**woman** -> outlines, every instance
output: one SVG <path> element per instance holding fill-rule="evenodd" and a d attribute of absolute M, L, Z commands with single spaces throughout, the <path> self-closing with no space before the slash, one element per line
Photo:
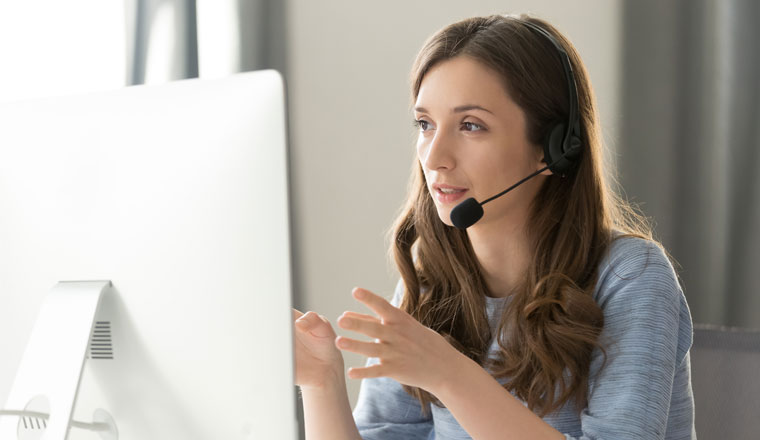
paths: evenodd
<path fill-rule="evenodd" d="M 524 16 L 494 16 L 468 19 L 446 27 L 428 40 L 418 56 L 412 74 L 415 123 L 419 128 L 416 171 L 406 207 L 395 224 L 392 248 L 401 279 L 391 304 L 365 289 L 354 289 L 353 296 L 370 307 L 376 315 L 344 312 L 337 325 L 371 337 L 372 343 L 336 336 L 328 321 L 314 312 L 294 312 L 296 335 L 296 380 L 302 389 L 307 439 L 647 439 L 695 438 L 688 355 L 692 331 L 689 310 L 671 264 L 643 221 L 609 189 L 603 177 L 601 137 L 589 78 L 572 44 L 547 22 Z M 341 349 L 369 356 L 367 367 L 349 369 L 348 377 L 364 379 L 353 416 L 346 396 Z M 476 199 L 474 211 L 453 208 L 469 197 Z M 507 194 L 484 203 L 490 197 L 530 175 Z"/>

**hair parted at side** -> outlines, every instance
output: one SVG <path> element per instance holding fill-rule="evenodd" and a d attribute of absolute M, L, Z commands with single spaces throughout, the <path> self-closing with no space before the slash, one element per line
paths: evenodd
<path fill-rule="evenodd" d="M 485 295 L 489 292 L 466 232 L 444 224 L 439 218 L 421 167 L 417 163 L 406 204 L 394 225 L 390 249 L 406 289 L 399 307 L 444 337 L 461 352 L 492 371 L 495 377 L 506 379 L 504 387 L 526 402 L 529 408 L 542 417 L 572 402 L 579 412 L 586 406 L 592 350 L 604 348 L 600 337 L 604 324 L 603 312 L 592 296 L 597 280 L 598 265 L 614 239 L 613 232 L 653 239 L 648 223 L 606 184 L 603 169 L 602 140 L 591 85 L 585 68 L 574 46 L 549 23 L 531 16 L 493 16 L 469 18 L 445 27 L 427 40 L 416 59 L 411 76 L 412 100 L 416 99 L 426 73 L 436 64 L 460 56 L 471 57 L 503 78 L 505 90 L 525 113 L 528 140 L 539 148 L 544 137 L 555 123 L 567 121 L 569 97 L 561 61 L 552 43 L 524 24 L 528 20 L 549 32 L 567 52 L 575 75 L 583 150 L 576 170 L 566 176 L 548 175 L 533 202 L 527 228 L 534 253 L 522 286 L 514 293 L 503 314 L 498 328 L 499 358 L 486 359 L 492 335 L 485 311 Z M 440 404 L 431 394 L 419 388 L 404 386 L 426 408 L 428 403 Z"/>

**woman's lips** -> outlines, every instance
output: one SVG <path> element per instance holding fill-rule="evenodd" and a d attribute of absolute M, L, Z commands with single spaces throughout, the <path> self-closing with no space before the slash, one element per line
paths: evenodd
<path fill-rule="evenodd" d="M 451 203 L 463 198 L 468 190 L 466 189 L 456 189 L 449 187 L 434 186 L 434 193 L 437 200 L 442 203 Z M 449 192 L 444 192 L 443 189 L 445 189 Z"/>

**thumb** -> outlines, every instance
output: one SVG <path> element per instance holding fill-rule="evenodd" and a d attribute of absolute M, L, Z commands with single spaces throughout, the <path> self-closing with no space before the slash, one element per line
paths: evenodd
<path fill-rule="evenodd" d="M 296 320 L 296 328 L 303 332 L 310 332 L 313 336 L 322 338 L 327 337 L 332 337 L 334 334 L 332 327 L 328 320 L 323 316 L 311 311 L 309 311 Z"/>

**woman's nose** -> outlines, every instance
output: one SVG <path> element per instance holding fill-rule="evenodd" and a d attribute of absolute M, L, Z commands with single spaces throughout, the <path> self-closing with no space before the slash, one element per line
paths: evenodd
<path fill-rule="evenodd" d="M 455 162 L 452 149 L 453 145 L 453 140 L 442 130 L 438 130 L 425 148 L 423 148 L 423 157 L 421 157 L 424 167 L 431 170 L 436 170 L 445 169 L 449 170 L 454 168 Z"/>

